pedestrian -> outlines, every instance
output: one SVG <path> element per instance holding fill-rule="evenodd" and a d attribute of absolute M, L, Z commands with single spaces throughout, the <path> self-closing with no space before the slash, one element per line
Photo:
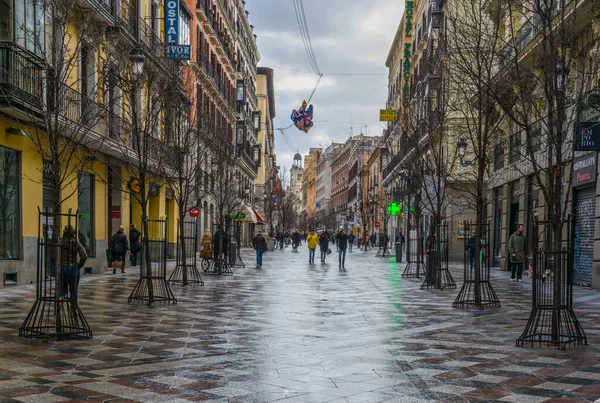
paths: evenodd
<path fill-rule="evenodd" d="M 337 234 L 338 245 L 339 267 L 339 268 L 344 269 L 345 269 L 345 259 L 349 236 L 347 235 L 343 229 Z"/>
<path fill-rule="evenodd" d="M 140 243 L 141 232 L 139 231 L 134 223 L 130 223 L 130 230 L 129 235 L 131 255 L 130 259 L 132 267 L 137 265 L 137 256 L 141 249 L 141 241 Z"/>
<path fill-rule="evenodd" d="M 350 231 L 350 234 L 348 236 L 349 252 L 352 252 L 353 250 L 353 246 L 355 239 L 355 237 L 352 231 Z"/>
<path fill-rule="evenodd" d="M 202 248 L 200 252 L 200 257 L 205 260 L 210 260 L 212 256 L 212 241 L 213 243 L 212 235 L 209 229 L 206 229 L 203 234 L 201 240 L 201 244 Z"/>
<path fill-rule="evenodd" d="M 125 256 L 130 253 L 129 243 L 127 237 L 124 232 L 124 227 L 121 225 L 116 233 L 112 236 L 110 244 L 110 248 L 113 254 L 113 274 L 116 274 L 116 270 L 119 262 L 121 263 L 121 273 L 125 273 Z"/>
<path fill-rule="evenodd" d="M 316 247 L 319 241 L 318 237 L 313 230 L 310 230 L 308 236 L 307 234 L 306 240 L 308 245 L 309 253 L 309 264 L 314 264 L 314 258 Z"/>
<path fill-rule="evenodd" d="M 261 268 L 262 266 L 262 258 L 264 253 L 267 248 L 267 244 L 265 239 L 261 233 L 259 233 L 253 238 L 253 242 L 254 248 L 256 252 L 256 268 Z"/>
<path fill-rule="evenodd" d="M 228 255 L 229 247 L 229 237 L 226 231 L 218 229 L 215 233 L 213 237 L 213 258 L 217 267 L 221 268 L 221 259 L 226 260 Z M 222 274 L 220 270 L 219 269 L 219 274 Z M 222 253 L 222 258 L 220 257 Z"/>
<path fill-rule="evenodd" d="M 78 286 L 80 278 L 80 270 L 87 259 L 87 254 L 84 247 L 79 241 L 75 239 L 75 228 L 71 225 L 66 225 L 63 231 L 63 235 L 60 246 L 60 299 L 65 298 L 68 292 L 70 296 L 72 305 L 76 305 L 78 298 Z"/>
<path fill-rule="evenodd" d="M 297 231 L 294 231 L 293 235 L 292 233 L 292 243 L 293 251 L 297 253 L 297 249 L 300 244 L 300 235 Z"/>
<path fill-rule="evenodd" d="M 470 269 L 473 270 L 475 265 L 476 244 L 476 234 L 474 231 L 467 242 L 467 248 L 469 252 L 469 257 Z"/>
<path fill-rule="evenodd" d="M 319 239 L 319 244 L 321 255 L 321 263 L 325 263 L 325 260 L 328 253 L 329 247 L 329 235 L 324 231 L 320 234 Z"/>
<path fill-rule="evenodd" d="M 524 229 L 524 225 L 519 223 L 514 234 L 512 234 L 509 239 L 509 248 L 511 268 L 511 281 L 515 281 L 522 282 L 522 272 L 525 260 L 526 243 L 526 239 L 523 233 Z"/>

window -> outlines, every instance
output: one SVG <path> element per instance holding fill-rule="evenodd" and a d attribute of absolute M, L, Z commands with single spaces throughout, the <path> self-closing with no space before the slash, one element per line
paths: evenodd
<path fill-rule="evenodd" d="M 0 260 L 16 259 L 20 259 L 21 255 L 20 188 L 20 168 L 19 153 L 11 149 L 0 146 Z"/>
<path fill-rule="evenodd" d="M 190 38 L 190 18 L 184 10 L 180 10 L 179 15 L 179 45 L 191 45 Z"/>
<path fill-rule="evenodd" d="M 530 133 L 531 151 L 535 152 L 540 150 L 541 138 L 541 121 L 537 121 L 537 122 L 532 124 L 530 129 Z"/>
<path fill-rule="evenodd" d="M 33 0 L 15 0 L 14 5 L 14 40 L 20 45 L 28 50 L 37 54 L 41 55 L 44 48 L 44 27 L 45 19 L 42 2 L 36 2 Z M 8 6 L 3 4 L 9 0 L 1 0 L 0 10 L 8 9 Z M 0 21 L 2 36 L 3 38 L 5 34 L 4 21 Z M 7 33 L 11 31 L 7 28 Z M 10 22 L 7 27 L 10 28 Z M 4 15 L 4 11 L 0 14 Z"/>
<path fill-rule="evenodd" d="M 13 41 L 12 32 L 12 0 L 0 0 L 0 41 Z"/>
<path fill-rule="evenodd" d="M 519 160 L 520 158 L 520 148 L 521 144 L 520 137 L 520 133 L 518 133 L 510 136 L 509 141 L 509 163 L 512 163 Z"/>
<path fill-rule="evenodd" d="M 496 144 L 494 150 L 494 170 L 496 171 L 503 168 L 504 166 L 504 145 L 501 141 L 500 143 Z"/>
<path fill-rule="evenodd" d="M 82 172 L 79 174 L 78 189 L 78 221 L 77 225 L 78 233 L 78 240 L 86 250 L 89 256 L 95 256 L 94 219 L 94 176 L 88 173 Z"/>

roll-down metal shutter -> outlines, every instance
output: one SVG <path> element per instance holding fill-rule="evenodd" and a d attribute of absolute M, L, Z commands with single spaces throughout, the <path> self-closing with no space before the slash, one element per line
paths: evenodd
<path fill-rule="evenodd" d="M 574 238 L 574 262 L 573 266 L 574 280 L 574 284 L 582 284 L 591 285 L 594 247 L 595 215 L 595 207 L 596 187 L 576 191 L 575 196 L 575 227 L 573 236 Z"/>

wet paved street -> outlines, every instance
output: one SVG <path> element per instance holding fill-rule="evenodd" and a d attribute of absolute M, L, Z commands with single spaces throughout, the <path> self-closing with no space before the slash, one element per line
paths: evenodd
<path fill-rule="evenodd" d="M 507 402 L 526 403 L 549 402 L 594 402 L 600 397 L 600 291 L 576 289 L 576 312 L 588 336 L 589 346 L 563 351 L 550 348 L 535 349 L 514 347 L 529 314 L 531 281 L 509 282 L 507 273 L 493 270 L 494 286 L 503 304 L 502 308 L 484 311 L 456 310 L 451 306 L 458 290 L 420 291 L 421 280 L 399 278 L 404 265 L 376 257 L 374 252 L 355 252 L 348 255 L 345 272 L 338 269 L 333 253 L 327 265 L 308 266 L 306 246 L 294 254 L 290 249 L 268 253 L 260 270 L 254 268 L 252 251 L 242 253 L 247 266 L 228 277 L 204 276 L 205 287 L 173 285 L 177 305 L 151 307 L 126 303 L 136 279 L 133 269 L 126 275 L 105 274 L 83 277 L 80 287 L 80 305 L 94 332 L 93 340 L 46 343 L 18 338 L 18 329 L 33 303 L 35 287 L 0 288 L 0 402 L 108 401 L 113 402 L 272 402 Z M 457 283 L 461 284 L 459 272 L 454 272 Z"/>

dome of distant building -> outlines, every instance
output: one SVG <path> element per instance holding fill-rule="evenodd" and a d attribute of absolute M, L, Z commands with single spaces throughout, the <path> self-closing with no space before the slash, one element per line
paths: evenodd
<path fill-rule="evenodd" d="M 293 165 L 295 167 L 301 167 L 302 165 L 302 157 L 300 153 L 296 153 L 294 156 Z"/>
<path fill-rule="evenodd" d="M 301 160 L 302 158 L 301 154 L 297 153 L 294 156 L 294 160 Z"/>

